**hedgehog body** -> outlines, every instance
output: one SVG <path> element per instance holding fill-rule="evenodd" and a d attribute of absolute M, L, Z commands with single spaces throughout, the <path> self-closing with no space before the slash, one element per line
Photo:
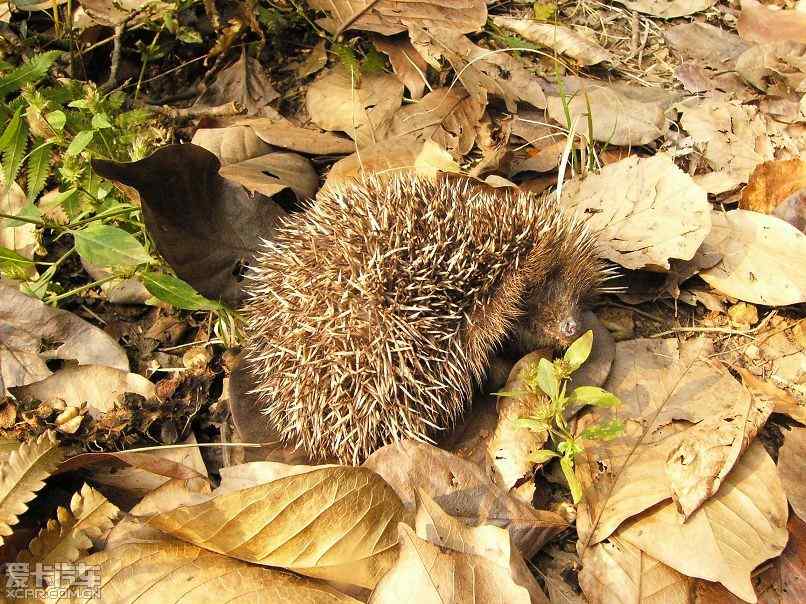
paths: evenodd
<path fill-rule="evenodd" d="M 470 398 L 473 385 L 483 376 L 491 354 L 509 338 L 522 353 L 548 341 L 566 344 L 577 334 L 582 301 L 607 277 L 597 254 L 595 238 L 580 222 L 569 217 L 552 200 L 522 193 L 492 194 L 462 180 L 431 182 L 410 175 L 381 180 L 372 178 L 344 188 L 323 192 L 308 210 L 288 217 L 258 256 L 247 282 L 245 355 L 262 408 L 287 443 L 302 446 L 312 459 L 359 463 L 378 447 L 404 437 L 426 440 L 458 419 Z"/>

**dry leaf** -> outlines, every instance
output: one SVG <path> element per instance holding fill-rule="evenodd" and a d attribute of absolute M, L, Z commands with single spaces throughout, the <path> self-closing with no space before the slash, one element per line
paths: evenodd
<path fill-rule="evenodd" d="M 748 602 L 755 602 L 756 598 L 750 578 L 752 570 L 763 562 L 780 554 L 787 543 L 787 507 L 786 498 L 773 462 L 760 442 L 756 441 L 748 448 L 715 496 L 708 501 L 682 525 L 673 504 L 669 503 L 648 511 L 618 531 L 621 537 L 643 551 L 685 575 L 722 583 L 728 590 Z"/>
<path fill-rule="evenodd" d="M 675 25 L 664 31 L 664 36 L 672 48 L 690 58 L 695 59 L 697 65 L 705 66 L 720 71 L 724 71 L 733 67 L 738 56 L 749 47 L 736 34 L 716 26 L 700 22 L 692 22 Z"/>
<path fill-rule="evenodd" d="M 403 507 L 392 489 L 373 472 L 363 468 L 333 466 L 317 468 L 303 474 L 283 478 L 245 489 L 221 493 L 214 491 L 207 501 L 162 512 L 149 518 L 147 523 L 171 535 L 223 554 L 264 565 L 278 566 L 307 575 L 372 588 L 393 563 L 396 556 L 396 523 L 403 517 Z"/>
<path fill-rule="evenodd" d="M 790 41 L 806 43 L 806 13 L 799 10 L 774 10 L 754 0 L 741 0 L 741 11 L 736 26 L 738 32 L 742 39 L 748 42 L 759 44 L 771 42 Z"/>
<path fill-rule="evenodd" d="M 670 258 L 691 259 L 711 228 L 711 208 L 705 192 L 677 167 L 667 155 L 660 153 L 649 158 L 629 157 L 606 166 L 598 173 L 581 180 L 572 180 L 563 184 L 562 203 L 587 220 L 591 228 L 599 232 L 604 256 L 627 268 L 661 267 L 668 269 Z"/>
<path fill-rule="evenodd" d="M 304 153 L 319 155 L 333 155 L 348 154 L 354 152 L 356 148 L 355 142 L 348 138 L 327 132 L 298 127 L 284 121 L 280 121 L 270 118 L 258 118 L 238 122 L 238 124 L 251 128 L 257 137 L 272 145 Z"/>
<path fill-rule="evenodd" d="M 271 146 L 265 142 L 250 128 L 243 125 L 237 125 L 224 128 L 204 129 L 197 130 L 192 139 L 191 143 L 206 149 L 218 157 L 223 166 L 244 161 L 248 159 L 268 154 L 273 150 Z"/>
<path fill-rule="evenodd" d="M 407 36 L 386 37 L 382 36 L 374 36 L 372 40 L 375 47 L 382 52 L 388 55 L 391 65 L 396 76 L 409 92 L 409 98 L 418 99 L 422 98 L 427 84 L 426 72 L 428 66 L 426 62 L 413 46 Z"/>
<path fill-rule="evenodd" d="M 788 430 L 782 430 L 784 437 L 784 444 L 780 447 L 777 467 L 779 475 L 788 499 L 794 511 L 802 519 L 806 523 L 806 483 L 803 478 L 806 474 L 806 428 L 793 427 Z"/>
<path fill-rule="evenodd" d="M 297 68 L 297 77 L 301 79 L 309 76 L 323 69 L 327 64 L 326 40 L 322 39 L 311 50 L 302 64 Z"/>
<path fill-rule="evenodd" d="M 795 304 L 806 301 L 806 273 L 803 269 L 802 258 L 806 257 L 806 236 L 788 223 L 775 217 L 745 210 L 734 210 L 727 212 L 714 212 L 712 216 L 713 228 L 703 244 L 705 249 L 722 255 L 722 261 L 714 267 L 700 273 L 701 277 L 714 288 L 727 295 L 749 302 L 771 306 Z"/>
<path fill-rule="evenodd" d="M 503 16 L 496 16 L 491 19 L 497 25 L 515 32 L 527 40 L 555 50 L 576 60 L 580 65 L 587 66 L 597 64 L 605 61 L 612 62 L 610 53 L 586 36 L 571 28 L 551 23 L 541 23 L 531 20 L 514 18 Z"/>
<path fill-rule="evenodd" d="M 788 524 L 790 535 L 789 541 L 779 561 L 781 575 L 782 591 L 786 595 L 782 604 L 798 604 L 806 601 L 806 523 L 795 516 L 791 516 Z"/>
<path fill-rule="evenodd" d="M 253 193 L 259 193 L 270 198 L 275 196 L 287 189 L 291 190 L 298 201 L 303 201 L 314 197 L 319 186 L 319 177 L 309 160 L 299 154 L 287 152 L 274 152 L 237 163 L 223 166 L 218 173 L 223 177 L 240 184 Z"/>
<path fill-rule="evenodd" d="M 462 83 L 473 99 L 482 107 L 487 107 L 487 95 L 491 94 L 504 98 L 508 111 L 517 112 L 517 101 L 522 100 L 538 108 L 546 108 L 546 98 L 538 79 L 525 68 L 524 64 L 507 52 L 493 51 L 475 45 L 465 36 L 453 29 L 434 28 L 429 30 L 419 29 L 412 32 L 412 42 L 420 54 L 430 63 L 439 69 L 438 58 L 444 56 L 450 63 Z"/>
<path fill-rule="evenodd" d="M 36 225 L 28 223 L 20 224 L 14 227 L 5 226 L 6 220 L 0 218 L 0 246 L 9 249 L 26 258 L 32 260 L 37 246 L 36 234 Z M 9 188 L 0 182 L 0 214 L 17 215 L 28 203 L 26 196 L 21 187 L 16 182 L 12 182 Z M 31 277 L 36 273 L 35 266 L 26 267 L 20 276 Z"/>
<path fill-rule="evenodd" d="M 743 367 L 737 367 L 737 370 L 741 377 L 744 384 L 756 398 L 767 399 L 771 401 L 773 405 L 773 412 L 787 415 L 802 424 L 806 424 L 806 401 L 801 403 L 788 394 L 783 390 L 767 382 L 756 377 Z"/>
<path fill-rule="evenodd" d="M 196 604 L 218 604 L 222 602 L 247 602 L 257 604 L 276 604 L 282 602 L 291 602 L 303 604 L 359 604 L 359 601 L 340 593 L 323 582 L 297 576 L 283 571 L 255 566 L 210 552 L 192 545 L 175 541 L 165 541 L 157 543 L 129 544 L 96 553 L 80 560 L 89 570 L 97 568 L 101 580 L 99 587 L 104 604 L 122 604 L 138 601 L 165 604 L 188 602 Z M 71 593 L 70 585 L 63 585 L 66 593 Z M 53 602 L 67 602 L 67 599 L 54 599 Z M 75 581 L 83 580 L 80 574 Z"/>
<path fill-rule="evenodd" d="M 486 3 L 482 0 L 419 0 L 403 3 L 387 0 L 309 0 L 309 4 L 312 8 L 328 12 L 332 16 L 320 22 L 331 33 L 348 29 L 357 29 L 375 32 L 386 35 L 399 33 L 414 25 L 429 27 L 437 25 L 454 28 L 461 32 L 473 32 L 482 29 L 487 19 Z"/>
<path fill-rule="evenodd" d="M 18 523 L 18 517 L 28 509 L 27 504 L 44 485 L 43 481 L 53 473 L 64 454 L 57 444 L 54 432 L 46 431 L 38 439 L 20 444 L 16 450 L 12 451 L 8 459 L 0 467 L 0 545 L 4 544 L 4 538 L 12 534 L 11 527 Z"/>
<path fill-rule="evenodd" d="M 392 118 L 401 105 L 404 86 L 393 76 L 385 73 L 363 74 L 359 81 L 346 68 L 339 66 L 329 71 L 310 85 L 306 97 L 306 104 L 311 119 L 316 125 L 325 130 L 346 132 L 361 147 L 377 142 L 385 138 Z"/>
<path fill-rule="evenodd" d="M 390 444 L 373 453 L 363 465 L 376 471 L 394 488 L 407 509 L 415 509 L 415 486 L 433 498 L 445 512 L 471 525 L 490 524 L 508 529 L 514 543 L 526 558 L 530 558 L 549 539 L 563 530 L 567 525 L 560 516 L 552 512 L 537 510 L 491 483 L 480 467 L 445 451 L 424 443 L 407 440 L 397 444 Z"/>
<path fill-rule="evenodd" d="M 125 22 L 132 25 L 150 20 L 154 15 L 163 14 L 171 9 L 170 4 L 157 0 L 118 0 L 111 2 L 104 0 L 83 0 L 81 6 L 88 16 L 94 21 L 99 24 L 112 27 Z M 43 2 L 42 10 L 54 6 L 51 2 Z"/>
<path fill-rule="evenodd" d="M 260 115 L 267 112 L 274 113 L 268 104 L 280 96 L 272 85 L 269 77 L 260 62 L 256 59 L 248 56 L 243 52 L 237 61 L 218 73 L 215 80 L 195 102 L 193 106 L 202 107 L 210 107 L 222 105 L 234 101 L 239 107 L 243 107 L 248 115 Z"/>
<path fill-rule="evenodd" d="M 757 166 L 751 176 L 747 186 L 743 189 L 740 208 L 767 214 L 772 213 L 778 205 L 797 192 L 806 188 L 806 162 L 799 159 L 792 159 L 765 162 Z"/>
<path fill-rule="evenodd" d="M 604 604 L 612 602 L 665 602 L 679 604 L 693 604 L 692 580 L 648 555 L 629 543 L 615 536 L 607 540 L 588 548 L 583 555 L 583 567 L 579 575 L 579 582 L 590 604 Z"/>
<path fill-rule="evenodd" d="M 788 96 L 791 91 L 803 92 L 806 85 L 806 43 L 800 43 L 788 41 L 781 41 L 754 46 L 745 51 L 736 61 L 736 70 L 741 77 L 761 91 L 782 96 Z"/>
<path fill-rule="evenodd" d="M 78 367 L 66 367 L 57 371 L 46 379 L 12 390 L 15 397 L 22 401 L 30 401 L 34 399 L 45 401 L 57 398 L 63 400 L 67 405 L 78 406 L 84 403 L 88 403 L 90 413 L 94 418 L 112 409 L 116 400 L 127 392 L 139 394 L 147 398 L 154 398 L 156 389 L 152 382 L 140 375 L 126 372 L 114 368 L 97 365 L 83 365 Z"/>
<path fill-rule="evenodd" d="M 529 591 L 513 582 L 508 568 L 499 565 L 483 557 L 440 548 L 418 537 L 410 527 L 400 522 L 398 526 L 401 548 L 400 555 L 395 565 L 380 582 L 371 597 L 370 604 L 397 604 L 401 602 L 416 602 L 420 604 L 438 604 L 466 602 L 477 602 L 481 604 L 500 602 L 515 604 L 531 604 Z"/>
<path fill-rule="evenodd" d="M 688 15 L 703 11 L 709 8 L 715 4 L 717 0 L 619 0 L 619 2 L 631 10 L 663 18 L 674 18 Z"/>

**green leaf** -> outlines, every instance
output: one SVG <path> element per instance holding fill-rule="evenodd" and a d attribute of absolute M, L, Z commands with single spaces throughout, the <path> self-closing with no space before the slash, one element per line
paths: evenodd
<path fill-rule="evenodd" d="M 5 150 L 2 163 L 3 173 L 3 178 L 5 183 L 10 183 L 14 181 L 21 167 L 25 154 L 28 142 L 28 128 L 26 123 L 21 120 L 17 129 Z"/>
<path fill-rule="evenodd" d="M 94 135 L 94 131 L 90 130 L 78 132 L 73 139 L 64 154 L 69 157 L 78 155 L 83 151 L 92 140 Z"/>
<path fill-rule="evenodd" d="M 614 419 L 603 424 L 591 426 L 580 433 L 579 437 L 589 440 L 609 440 L 618 436 L 623 432 L 623 425 L 618 419 Z"/>
<path fill-rule="evenodd" d="M 6 278 L 13 279 L 24 279 L 26 276 L 26 271 L 34 262 L 22 256 L 16 252 L 7 248 L 0 246 L 0 275 Z"/>
<path fill-rule="evenodd" d="M 529 461 L 533 463 L 540 464 L 545 463 L 551 459 L 558 457 L 560 457 L 560 455 L 554 451 L 546 449 L 542 449 L 531 453 L 528 457 Z"/>
<path fill-rule="evenodd" d="M 42 144 L 41 139 L 35 141 L 35 148 L 31 153 L 29 157 L 27 166 L 28 196 L 29 201 L 34 201 L 39 193 L 44 189 L 50 170 L 50 165 L 52 160 L 53 152 L 49 144 Z"/>
<path fill-rule="evenodd" d="M 582 496 L 582 487 L 574 472 L 574 466 L 573 461 L 570 457 L 564 456 L 560 459 L 561 468 L 570 489 L 574 504 L 578 504 L 581 500 Z"/>
<path fill-rule="evenodd" d="M 551 401 L 556 401 L 559 395 L 559 380 L 554 365 L 545 358 L 541 358 L 538 365 L 537 378 L 538 385 L 541 390 L 550 397 Z"/>
<path fill-rule="evenodd" d="M 68 103 L 68 107 L 82 109 L 89 109 L 89 101 L 85 99 L 77 99 Z"/>
<path fill-rule="evenodd" d="M 556 4 L 535 2 L 533 8 L 534 20 L 539 21 L 546 21 L 552 18 L 556 11 Z"/>
<path fill-rule="evenodd" d="M 564 360 L 568 365 L 571 372 L 577 370 L 588 358 L 592 349 L 593 335 L 592 329 L 588 331 L 571 344 L 566 351 L 564 356 Z"/>
<path fill-rule="evenodd" d="M 72 232 L 74 237 L 76 250 L 83 259 L 92 264 L 102 267 L 133 267 L 148 262 L 150 257 L 141 243 L 131 234 L 117 227 L 96 223 L 92 223 L 84 229 Z"/>
<path fill-rule="evenodd" d="M 98 129 L 111 128 L 113 127 L 109 120 L 108 116 L 104 113 L 97 113 L 92 117 L 91 123 L 92 129 Z"/>
<path fill-rule="evenodd" d="M 222 308 L 221 304 L 203 297 L 184 281 L 172 275 L 154 272 L 144 272 L 141 276 L 142 281 L 147 290 L 156 298 L 168 303 L 177 308 L 188 310 L 214 310 Z"/>
<path fill-rule="evenodd" d="M 525 428 L 531 430 L 535 432 L 547 432 L 549 428 L 549 424 L 545 421 L 535 418 L 519 418 L 516 420 L 516 424 L 518 427 Z"/>
<path fill-rule="evenodd" d="M 20 89 L 25 83 L 34 83 L 42 79 L 47 73 L 54 61 L 61 53 L 61 51 L 50 51 L 33 56 L 25 63 L 21 65 L 0 79 L 0 99 L 4 99 L 10 93 Z"/>
<path fill-rule="evenodd" d="M 621 404 L 620 399 L 613 394 L 599 387 L 587 386 L 582 386 L 577 388 L 571 393 L 571 402 L 587 405 L 591 405 L 601 407 L 614 407 Z"/>
<path fill-rule="evenodd" d="M 41 220 L 41 214 L 38 208 L 33 203 L 29 202 L 24 206 L 14 215 L 22 218 L 26 218 L 36 220 Z M 13 228 L 31 223 L 28 222 L 17 220 L 10 218 L 0 223 L 0 226 L 8 228 Z"/>
<path fill-rule="evenodd" d="M 21 108 L 17 110 L 9 121 L 4 130 L 2 135 L 0 135 L 0 152 L 8 148 L 11 144 L 13 140 L 15 140 L 22 125 L 21 116 Z"/>
<path fill-rule="evenodd" d="M 66 123 L 66 115 L 63 111 L 59 110 L 55 110 L 46 114 L 45 118 L 48 123 L 55 131 L 60 132 L 62 131 Z"/>

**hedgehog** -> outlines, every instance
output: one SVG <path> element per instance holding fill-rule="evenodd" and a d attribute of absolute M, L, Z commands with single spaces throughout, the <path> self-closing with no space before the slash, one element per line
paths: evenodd
<path fill-rule="evenodd" d="M 407 173 L 388 177 L 370 176 L 351 184 L 323 190 L 305 211 L 286 216 L 270 241 L 265 241 L 245 279 L 245 359 L 260 406 L 285 443 L 302 447 L 311 460 L 358 464 L 379 447 L 407 437 L 431 443 L 436 432 L 450 428 L 462 414 L 494 354 L 506 347 L 521 354 L 546 345 L 565 346 L 579 335 L 583 305 L 611 275 L 598 253 L 596 236 L 579 220 L 562 210 L 554 197 L 481 188 L 469 179 L 431 180 Z"/>

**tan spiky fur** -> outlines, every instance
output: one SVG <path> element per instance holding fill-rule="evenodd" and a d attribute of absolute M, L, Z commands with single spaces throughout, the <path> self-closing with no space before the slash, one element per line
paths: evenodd
<path fill-rule="evenodd" d="M 527 194 L 492 194 L 463 181 L 431 182 L 411 175 L 382 180 L 371 178 L 347 188 L 323 192 L 307 211 L 290 216 L 259 255 L 248 279 L 246 359 L 257 385 L 255 390 L 268 417 L 288 443 L 301 445 L 313 459 L 336 458 L 345 463 L 358 463 L 378 447 L 405 436 L 424 440 L 450 425 L 462 414 L 475 381 L 482 377 L 492 352 L 499 347 L 527 311 L 527 303 L 550 279 L 581 300 L 606 278 L 596 252 L 596 240 L 581 223 L 564 214 L 552 200 Z"/>

